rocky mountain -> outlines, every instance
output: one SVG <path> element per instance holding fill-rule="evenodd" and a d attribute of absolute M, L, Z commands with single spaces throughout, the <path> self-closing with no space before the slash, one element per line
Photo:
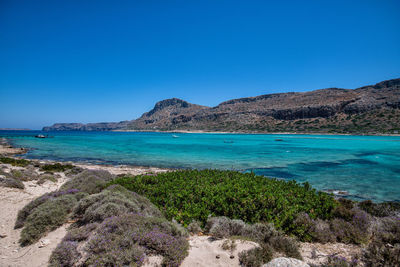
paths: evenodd
<path fill-rule="evenodd" d="M 91 124 L 82 125 L 78 124 L 56 124 L 51 127 L 45 127 L 46 130 L 63 129 L 87 130 L 98 129 L 107 130 L 123 129 L 145 131 L 166 131 L 189 130 L 214 131 L 265 132 L 300 132 L 343 133 L 393 133 L 400 132 L 400 79 L 394 79 L 355 89 L 347 89 L 331 88 L 305 92 L 270 94 L 253 97 L 235 99 L 224 102 L 215 107 L 209 107 L 192 104 L 176 98 L 169 99 L 158 102 L 153 109 L 145 113 L 138 119 L 119 123 Z"/>

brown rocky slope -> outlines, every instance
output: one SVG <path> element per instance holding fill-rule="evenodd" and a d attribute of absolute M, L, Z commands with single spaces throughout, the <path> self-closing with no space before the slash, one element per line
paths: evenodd
<path fill-rule="evenodd" d="M 300 133 L 304 132 L 327 133 L 356 133 L 365 134 L 400 133 L 400 79 L 394 79 L 355 89 L 345 89 L 333 88 L 304 92 L 271 94 L 231 100 L 224 102 L 215 107 L 208 107 L 192 104 L 176 98 L 169 99 L 158 102 L 152 110 L 143 114 L 140 118 L 119 124 L 113 125 L 112 129 L 102 129 L 106 130 L 170 131 L 181 130 L 256 132 L 295 132 Z M 50 127 L 45 127 L 44 130 L 69 129 L 67 124 L 57 124 Z M 86 124 L 74 130 L 91 130 Z M 101 126 L 94 129 L 102 130 Z"/>

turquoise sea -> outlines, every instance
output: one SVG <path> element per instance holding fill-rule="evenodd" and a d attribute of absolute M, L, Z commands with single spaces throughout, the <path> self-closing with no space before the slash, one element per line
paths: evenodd
<path fill-rule="evenodd" d="M 295 135 L 209 134 L 158 133 L 144 132 L 54 132 L 44 133 L 55 138 L 38 139 L 33 136 L 41 132 L 13 132 L 2 131 L 0 137 L 7 137 L 14 145 L 32 149 L 22 157 L 66 161 L 83 161 L 101 164 L 126 164 L 174 168 L 205 168 L 228 169 L 243 171 L 253 171 L 257 174 L 289 180 L 294 179 L 301 183 L 307 181 L 319 190 L 332 190 L 347 191 L 350 198 L 361 200 L 370 199 L 377 201 L 400 201 L 400 137 L 378 136 Z"/>

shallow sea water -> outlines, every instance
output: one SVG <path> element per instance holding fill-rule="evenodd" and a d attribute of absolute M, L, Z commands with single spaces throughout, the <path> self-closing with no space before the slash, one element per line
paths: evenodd
<path fill-rule="evenodd" d="M 361 200 L 370 199 L 377 201 L 400 201 L 400 137 L 382 136 L 347 136 L 325 135 L 295 135 L 209 134 L 129 132 L 54 132 L 44 133 L 55 138 L 38 139 L 33 136 L 40 132 L 0 132 L 0 137 L 6 137 L 16 146 L 32 148 L 24 157 L 35 159 L 48 159 L 64 161 L 83 161 L 104 164 L 127 164 L 174 168 L 205 168 L 230 169 L 244 171 L 253 171 L 258 174 L 288 180 L 307 181 L 315 188 L 321 190 L 330 190 L 347 191 L 350 198 Z"/>

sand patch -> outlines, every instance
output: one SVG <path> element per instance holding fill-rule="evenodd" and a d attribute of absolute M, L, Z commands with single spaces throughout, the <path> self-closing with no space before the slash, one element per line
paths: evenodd
<path fill-rule="evenodd" d="M 48 260 L 53 250 L 65 235 L 67 224 L 61 227 L 44 237 L 37 243 L 21 248 L 18 242 L 20 235 L 21 229 L 14 230 L 14 225 L 17 217 L 18 211 L 24 207 L 28 203 L 35 198 L 45 193 L 56 190 L 66 181 L 67 177 L 63 176 L 55 183 L 51 182 L 47 182 L 42 185 L 37 185 L 35 181 L 24 182 L 25 186 L 25 190 L 0 187 L 0 205 L 1 209 L 0 224 L 0 235 L 5 237 L 0 238 L 0 267 L 17 266 L 24 266 L 36 267 L 47 266 Z M 41 244 L 45 246 L 40 248 Z"/>

